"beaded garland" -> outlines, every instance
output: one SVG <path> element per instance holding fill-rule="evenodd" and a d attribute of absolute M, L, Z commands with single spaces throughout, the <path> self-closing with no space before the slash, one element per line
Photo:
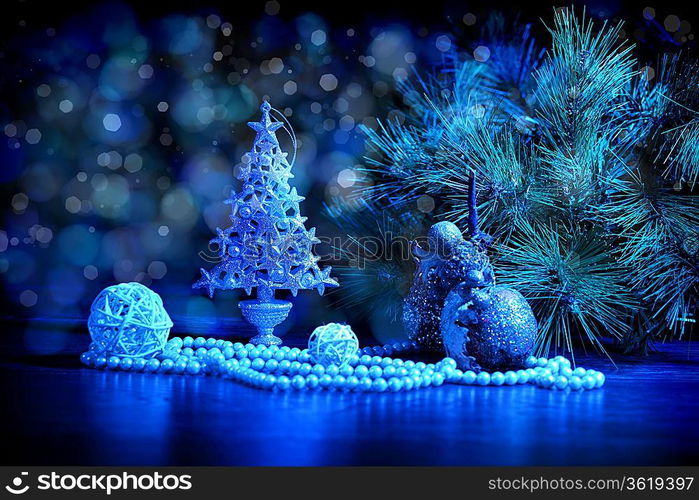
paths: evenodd
<path fill-rule="evenodd" d="M 175 337 L 170 340 L 161 354 L 151 359 L 108 356 L 94 350 L 83 353 L 80 358 L 83 364 L 91 368 L 139 372 L 221 376 L 256 388 L 281 391 L 294 390 L 329 390 L 363 392 L 399 392 L 439 386 L 444 384 L 494 386 L 532 384 L 545 389 L 578 391 L 600 388 L 605 382 L 605 375 L 598 371 L 571 367 L 570 361 L 560 355 L 552 359 L 531 357 L 526 362 L 526 368 L 522 370 L 490 373 L 459 370 L 453 358 L 445 358 L 437 363 L 414 362 L 390 356 L 419 350 L 416 342 L 404 342 L 364 348 L 351 358 L 345 366 L 311 364 L 311 356 L 307 349 L 234 343 L 212 338 Z"/>

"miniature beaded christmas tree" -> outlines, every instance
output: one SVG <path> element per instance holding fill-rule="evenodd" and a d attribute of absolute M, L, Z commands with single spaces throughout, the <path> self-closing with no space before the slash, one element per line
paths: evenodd
<path fill-rule="evenodd" d="M 228 289 L 243 288 L 249 296 L 253 288 L 257 288 L 257 301 L 241 301 L 239 305 L 246 319 L 258 327 L 260 334 L 252 339 L 252 343 L 277 344 L 282 341 L 272 333 L 274 327 L 286 317 L 291 307 L 291 302 L 274 299 L 276 289 L 290 290 L 295 297 L 298 290 L 316 288 L 322 296 L 325 287 L 339 286 L 330 276 L 331 267 L 320 268 L 317 263 L 320 258 L 313 254 L 313 245 L 320 242 L 315 236 L 315 228 L 307 230 L 304 225 L 307 218 L 300 215 L 299 203 L 304 199 L 288 184 L 292 166 L 287 160 L 287 153 L 282 151 L 275 132 L 285 124 L 270 118 L 271 105 L 265 101 L 261 106 L 262 117 L 260 122 L 248 122 L 249 126 L 257 133 L 248 161 L 240 169 L 239 179 L 244 182 L 240 193 L 233 192 L 226 202 L 231 205 L 231 226 L 224 230 L 217 228 L 217 237 L 210 241 L 218 247 L 222 261 L 210 271 L 201 270 L 202 277 L 194 284 L 194 288 L 206 288 L 211 297 L 216 289 Z"/>

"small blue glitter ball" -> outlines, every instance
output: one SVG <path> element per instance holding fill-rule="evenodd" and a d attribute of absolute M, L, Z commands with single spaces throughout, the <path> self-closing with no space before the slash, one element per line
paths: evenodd
<path fill-rule="evenodd" d="M 350 360 L 352 356 L 357 354 L 359 347 L 359 341 L 349 325 L 336 323 L 331 323 L 316 328 L 309 338 L 308 349 L 312 361 L 327 366 L 333 364 L 339 367 L 346 365 Z"/>
<path fill-rule="evenodd" d="M 160 296 L 140 283 L 124 283 L 105 288 L 97 297 L 92 304 L 88 327 L 93 343 L 93 350 L 107 356 L 143 358 L 152 356 L 162 351 L 173 324 L 164 307 Z"/>

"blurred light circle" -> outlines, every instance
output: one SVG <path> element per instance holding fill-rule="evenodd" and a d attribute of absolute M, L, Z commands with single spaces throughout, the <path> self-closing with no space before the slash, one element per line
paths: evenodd
<path fill-rule="evenodd" d="M 98 268 L 93 265 L 88 265 L 84 267 L 83 272 L 84 277 L 89 280 L 94 280 L 98 277 L 99 273 Z"/>
<path fill-rule="evenodd" d="M 158 103 L 157 107 L 158 111 L 162 112 L 166 112 L 168 110 L 169 106 L 170 105 L 166 102 L 162 101 Z"/>
<path fill-rule="evenodd" d="M 33 307 L 38 301 L 38 295 L 32 290 L 25 290 L 21 292 L 19 299 L 21 304 L 26 307 Z"/>
<path fill-rule="evenodd" d="M 51 93 L 51 87 L 46 84 L 42 84 L 38 86 L 36 91 L 38 96 L 43 97 L 48 97 Z"/>
<path fill-rule="evenodd" d="M 96 69 L 100 65 L 101 61 L 100 57 L 96 54 L 90 54 L 86 59 L 86 64 L 88 68 L 92 69 Z"/>
<path fill-rule="evenodd" d="M 121 118 L 118 114 L 112 113 L 107 113 L 103 119 L 103 125 L 106 130 L 112 132 L 116 132 L 121 128 L 122 124 Z"/>
<path fill-rule="evenodd" d="M 162 279 L 166 275 L 167 271 L 167 267 L 165 263 L 161 261 L 154 261 L 149 264 L 148 269 L 148 274 L 154 279 Z"/>
<path fill-rule="evenodd" d="M 41 132 L 37 129 L 33 128 L 26 131 L 25 138 L 26 142 L 30 144 L 37 144 L 41 141 L 42 136 Z"/>
<path fill-rule="evenodd" d="M 325 31 L 319 29 L 314 31 L 313 31 L 311 35 L 311 41 L 313 45 L 318 46 L 323 45 L 326 41 L 326 35 Z"/>
<path fill-rule="evenodd" d="M 59 106 L 59 110 L 64 113 L 70 113 L 73 109 L 73 103 L 69 99 L 65 99 L 60 101 Z"/>
<path fill-rule="evenodd" d="M 140 78 L 145 79 L 151 79 L 154 73 L 154 70 L 152 66 L 148 64 L 142 64 L 138 70 L 138 74 Z"/>
<path fill-rule="evenodd" d="M 441 35 L 436 38 L 435 45 L 437 49 L 441 52 L 445 52 L 450 51 L 452 43 L 450 37 L 446 35 Z"/>
<path fill-rule="evenodd" d="M 352 169 L 344 169 L 339 172 L 337 181 L 340 186 L 344 188 L 348 188 L 354 185 L 357 179 L 356 172 Z"/>
<path fill-rule="evenodd" d="M 8 138 L 9 137 L 15 137 L 17 133 L 17 127 L 13 123 L 9 123 L 4 127 L 4 131 Z"/>
<path fill-rule="evenodd" d="M 124 163 L 124 167 L 128 172 L 133 173 L 137 172 L 142 169 L 143 163 L 143 158 L 139 154 L 135 153 L 131 153 L 125 158 Z"/>
<path fill-rule="evenodd" d="M 29 202 L 28 196 L 24 193 L 16 193 L 12 198 L 11 203 L 12 207 L 15 212 L 24 212 L 28 206 Z"/>
<path fill-rule="evenodd" d="M 328 92 L 332 91 L 336 89 L 338 85 L 338 80 L 336 76 L 332 74 L 328 73 L 329 74 L 323 74 L 320 79 L 319 83 L 322 89 Z"/>
<path fill-rule="evenodd" d="M 73 214 L 76 214 L 80 212 L 82 205 L 81 200 L 75 196 L 71 196 L 66 199 L 65 203 L 65 207 L 67 211 Z"/>
<path fill-rule="evenodd" d="M 475 60 L 479 62 L 483 62 L 487 61 L 490 57 L 491 53 L 489 48 L 481 45 L 477 47 L 474 51 L 473 55 Z"/>

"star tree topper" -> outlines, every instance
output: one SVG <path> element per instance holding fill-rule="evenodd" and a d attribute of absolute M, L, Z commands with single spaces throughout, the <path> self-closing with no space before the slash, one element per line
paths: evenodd
<path fill-rule="evenodd" d="M 339 284 L 330 277 L 331 267 L 320 268 L 317 263 L 320 258 L 313 254 L 313 246 L 321 241 L 315 235 L 315 228 L 307 230 L 304 225 L 307 218 L 301 216 L 299 204 L 305 198 L 298 195 L 295 188 L 290 187 L 288 179 L 293 177 L 286 153 L 281 150 L 276 134 L 277 130 L 283 127 L 283 122 L 272 120 L 270 116 L 271 105 L 266 100 L 261 106 L 262 117 L 260 121 L 247 123 L 257 133 L 252 149 L 248 155 L 248 162 L 242 165 L 238 178 L 244 183 L 239 193 L 232 192 L 226 203 L 231 205 L 230 219 L 233 225 L 226 229 L 216 228 L 217 235 L 210 243 L 218 247 L 222 261 L 209 271 L 201 268 L 201 278 L 194 284 L 193 288 L 206 288 L 211 298 L 216 289 L 228 289 L 243 288 L 249 296 L 253 288 L 257 287 L 259 300 L 267 301 L 272 299 L 276 289 L 288 289 L 295 297 L 299 289 L 315 289 L 322 295 L 326 287 L 335 287 Z"/>

